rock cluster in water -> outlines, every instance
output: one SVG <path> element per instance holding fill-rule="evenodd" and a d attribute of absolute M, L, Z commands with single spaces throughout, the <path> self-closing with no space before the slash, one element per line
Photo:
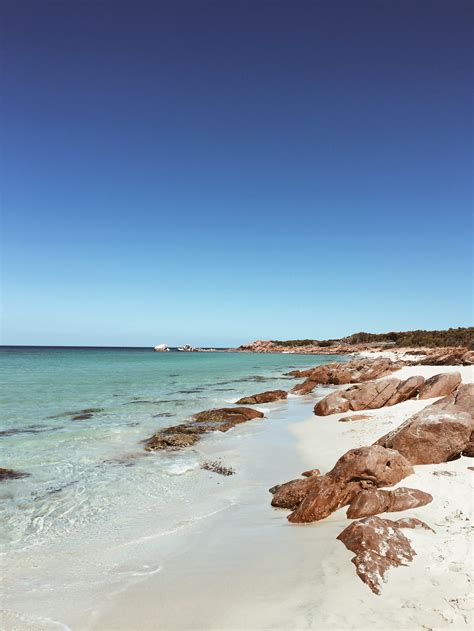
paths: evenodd
<path fill-rule="evenodd" d="M 153 435 L 145 441 L 145 449 L 148 451 L 153 451 L 165 449 L 177 449 L 192 446 L 200 439 L 201 435 L 213 431 L 218 431 L 225 432 L 237 425 L 253 419 L 265 417 L 263 413 L 255 409 L 244 407 L 237 407 L 233 408 L 222 408 L 203 411 L 194 415 L 192 421 L 186 423 L 161 430 Z"/>

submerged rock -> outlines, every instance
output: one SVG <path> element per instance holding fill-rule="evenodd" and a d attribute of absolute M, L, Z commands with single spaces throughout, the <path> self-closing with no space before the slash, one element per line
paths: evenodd
<path fill-rule="evenodd" d="M 28 477 L 32 474 L 29 473 L 17 471 L 6 468 L 0 468 L 0 481 L 2 481 L 12 479 L 17 479 L 27 477 Z"/>
<path fill-rule="evenodd" d="M 262 412 L 250 408 L 242 407 L 224 408 L 208 410 L 198 413 L 193 416 L 193 421 L 164 429 L 159 431 L 145 441 L 145 449 L 148 451 L 153 451 L 165 449 L 179 449 L 194 445 L 200 438 L 202 434 L 213 431 L 218 431 L 225 432 L 234 427 L 235 425 L 246 422 L 255 418 L 263 418 L 264 416 Z"/>
<path fill-rule="evenodd" d="M 206 461 L 201 465 L 201 469 L 207 470 L 222 475 L 227 476 L 234 475 L 235 471 L 233 468 L 224 466 L 220 460 L 213 461 Z"/>
<path fill-rule="evenodd" d="M 239 399 L 235 404 L 259 404 L 271 402 L 279 400 L 286 399 L 288 395 L 287 391 L 281 390 L 274 390 L 272 391 L 267 391 Z"/>
<path fill-rule="evenodd" d="M 164 449 L 178 449 L 191 446 L 199 440 L 199 435 L 188 433 L 171 433 L 159 432 L 147 440 L 145 444 L 145 449 L 148 451 L 154 451 Z"/>
<path fill-rule="evenodd" d="M 193 415 L 193 419 L 198 422 L 217 423 L 227 423 L 235 421 L 235 425 L 240 422 L 264 417 L 263 413 L 252 408 L 242 407 L 236 407 L 234 408 L 222 408 L 206 410 Z"/>
<path fill-rule="evenodd" d="M 67 411 L 60 414 L 55 415 L 47 417 L 49 419 L 53 419 L 62 418 L 67 416 L 72 417 L 72 420 L 78 420 L 83 417 L 85 418 L 89 418 L 93 415 L 100 412 L 104 411 L 104 408 L 84 408 L 84 409 L 73 411 Z"/>

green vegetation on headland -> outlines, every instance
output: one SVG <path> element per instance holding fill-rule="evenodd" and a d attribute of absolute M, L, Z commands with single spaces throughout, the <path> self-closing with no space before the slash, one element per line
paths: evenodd
<path fill-rule="evenodd" d="M 459 327 L 445 330 L 435 330 L 431 331 L 423 330 L 418 330 L 403 332 L 391 332 L 378 334 L 363 332 L 355 333 L 347 337 L 339 339 L 323 340 L 292 340 L 282 341 L 272 340 L 275 344 L 292 348 L 297 347 L 313 345 L 325 347 L 343 343 L 348 344 L 385 344 L 400 347 L 467 347 L 474 351 L 474 327 Z"/>

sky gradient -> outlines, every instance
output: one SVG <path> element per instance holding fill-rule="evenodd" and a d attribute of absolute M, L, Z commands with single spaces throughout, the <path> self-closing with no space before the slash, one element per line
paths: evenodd
<path fill-rule="evenodd" d="M 472 325 L 472 255 L 472 3 L 462 0 L 281 2 L 178 0 L 174 2 L 107 1 L 9 2 L 3 4 L 4 79 L 2 161 L 2 269 L 3 301 L 2 344 L 144 345 L 167 344 L 234 345 L 255 339 L 334 338 L 362 330 L 373 332 Z"/>

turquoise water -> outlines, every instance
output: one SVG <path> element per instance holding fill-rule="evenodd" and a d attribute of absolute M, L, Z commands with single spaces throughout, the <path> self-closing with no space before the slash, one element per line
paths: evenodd
<path fill-rule="evenodd" d="M 271 417 L 285 419 L 290 401 L 257 406 L 265 412 L 266 421 L 251 421 L 226 433 L 207 434 L 195 447 L 177 452 L 146 453 L 141 442 L 158 430 L 184 421 L 200 410 L 232 404 L 242 396 L 277 388 L 290 389 L 296 382 L 282 373 L 339 359 L 343 357 L 278 354 L 210 353 L 154 353 L 147 349 L 52 349 L 0 348 L 0 371 L 2 383 L 0 441 L 0 466 L 30 474 L 26 477 L 0 483 L 0 539 L 2 543 L 2 566 L 10 579 L 3 595 L 10 611 L 24 611 L 28 601 L 29 615 L 53 615 L 57 592 L 65 583 L 74 594 L 98 593 L 99 586 L 120 584 L 125 580 L 160 571 L 159 561 L 165 535 L 193 528 L 207 518 L 240 502 L 243 480 L 238 474 L 240 445 L 249 445 L 256 432 L 271 432 Z M 201 470 L 201 463 L 210 456 L 224 457 L 224 464 L 237 465 L 237 475 L 225 479 Z M 36 617 L 32 628 L 41 628 Z"/>
<path fill-rule="evenodd" d="M 288 389 L 295 383 L 281 375 L 286 371 L 327 362 L 335 358 L 296 355 L 227 353 L 154 353 L 146 349 L 79 349 L 3 348 L 0 352 L 0 370 L 2 382 L 0 445 L 2 466 L 29 473 L 30 477 L 2 483 L 1 511 L 6 525 L 5 540 L 18 545 L 37 544 L 52 530 L 56 536 L 79 521 L 93 519 L 109 505 L 113 496 L 117 503 L 117 476 L 132 476 L 131 468 L 139 458 L 148 462 L 141 467 L 175 471 L 186 470 L 186 454 L 145 454 L 141 442 L 158 429 L 180 423 L 197 411 L 230 404 L 243 395 L 278 388 Z M 91 413 L 90 418 L 73 419 Z"/>

